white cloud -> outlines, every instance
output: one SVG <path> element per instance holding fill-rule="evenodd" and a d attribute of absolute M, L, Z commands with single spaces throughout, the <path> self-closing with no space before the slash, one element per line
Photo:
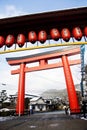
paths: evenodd
<path fill-rule="evenodd" d="M 0 13 L 0 18 L 11 17 L 15 16 L 24 15 L 26 13 L 21 9 L 16 8 L 14 5 L 6 5 L 3 10 L 3 13 Z"/>

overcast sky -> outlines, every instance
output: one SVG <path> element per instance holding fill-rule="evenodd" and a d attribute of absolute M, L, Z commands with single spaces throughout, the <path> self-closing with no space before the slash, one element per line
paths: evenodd
<path fill-rule="evenodd" d="M 82 7 L 83 7 L 87 6 L 87 0 L 59 0 L 61 1 L 55 0 L 35 0 L 37 1 L 29 0 L 20 0 L 22 1 L 14 0 L 0 0 L 0 18 L 9 17 L 19 16 L 22 15 L 39 13 L 51 11 L 67 9 Z M 26 93 L 35 94 L 39 94 L 48 89 L 62 89 L 66 87 L 64 75 L 62 67 L 61 69 L 43 70 L 45 71 L 27 73 L 26 76 Z M 8 65 L 8 64 L 6 61 L 6 57 L 12 57 L 17 56 L 28 55 L 38 53 L 42 51 L 46 51 L 51 49 L 42 49 L 40 50 L 35 50 L 22 52 L 12 53 L 0 55 L 0 90 L 5 89 L 7 89 L 7 92 L 10 94 L 14 94 L 17 92 L 18 88 L 18 75 L 11 75 L 11 70 L 15 68 Z M 76 65 L 78 66 L 74 66 L 71 68 L 74 82 L 75 84 L 79 84 L 80 82 L 80 65 Z M 4 83 L 5 85 L 2 84 Z M 80 56 L 79 57 L 80 59 Z M 85 60 L 86 62 L 86 59 Z"/>

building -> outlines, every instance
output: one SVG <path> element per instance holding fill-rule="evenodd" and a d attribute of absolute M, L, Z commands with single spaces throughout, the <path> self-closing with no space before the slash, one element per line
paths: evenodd
<path fill-rule="evenodd" d="M 34 112 L 45 111 L 46 111 L 46 106 L 47 106 L 43 98 L 41 97 L 35 97 L 31 99 L 30 102 L 29 106 L 32 106 Z"/>

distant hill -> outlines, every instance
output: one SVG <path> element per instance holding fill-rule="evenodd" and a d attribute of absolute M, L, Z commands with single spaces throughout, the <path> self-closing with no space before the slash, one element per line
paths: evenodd
<path fill-rule="evenodd" d="M 58 97 L 64 99 L 62 98 L 67 97 L 67 90 L 65 89 L 59 90 L 53 89 L 49 89 L 51 90 L 48 90 L 42 93 L 41 96 L 45 99 L 50 99 L 57 98 Z"/>
<path fill-rule="evenodd" d="M 41 96 L 45 99 L 51 99 L 59 97 L 60 98 L 65 99 L 66 98 L 67 100 L 68 96 L 67 93 L 67 89 L 55 90 L 57 89 L 52 89 L 48 90 L 42 93 Z M 78 83 L 76 86 L 75 84 L 76 90 L 80 91 L 80 85 Z"/>

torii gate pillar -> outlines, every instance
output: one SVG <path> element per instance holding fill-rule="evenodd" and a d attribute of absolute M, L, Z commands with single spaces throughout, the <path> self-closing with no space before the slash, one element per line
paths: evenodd
<path fill-rule="evenodd" d="M 24 101 L 25 97 L 24 99 L 25 93 L 25 71 L 24 73 L 25 64 L 23 63 L 21 63 L 20 66 L 19 81 L 18 88 L 18 96 L 16 108 L 16 113 L 20 115 L 19 116 L 23 114 L 24 114 Z"/>
<path fill-rule="evenodd" d="M 70 109 L 71 113 L 76 113 L 80 112 L 79 102 L 78 104 L 78 102 L 76 93 L 74 85 L 72 76 L 70 68 L 68 61 L 68 57 L 64 55 L 63 54 L 62 59 L 63 66 L 65 77 L 67 90 L 69 99 L 69 103 L 70 107 L 71 111 Z"/>

